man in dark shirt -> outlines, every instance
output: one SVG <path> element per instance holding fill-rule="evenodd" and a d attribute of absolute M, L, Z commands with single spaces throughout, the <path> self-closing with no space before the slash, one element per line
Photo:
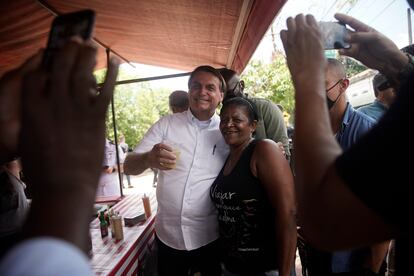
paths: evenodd
<path fill-rule="evenodd" d="M 258 115 L 258 121 L 256 130 L 254 136 L 257 139 L 270 139 L 276 142 L 276 143 L 281 142 L 283 146 L 286 156 L 290 157 L 289 142 L 286 126 L 284 122 L 283 114 L 276 104 L 266 99 L 248 97 L 244 92 L 244 81 L 240 79 L 236 72 L 230 69 L 224 68 L 219 70 L 226 82 L 227 86 L 227 90 L 224 96 L 224 101 L 233 97 L 245 97 L 252 101 L 256 107 Z"/>
<path fill-rule="evenodd" d="M 335 138 L 343 150 L 345 150 L 357 142 L 368 130 L 374 126 L 375 122 L 372 118 L 355 110 L 346 98 L 346 91 L 349 85 L 349 81 L 346 76 L 344 65 L 339 60 L 328 58 L 325 74 L 326 95 L 331 127 Z M 320 271 L 312 271 L 312 265 L 320 265 L 324 271 L 329 271 L 334 275 L 359 275 L 360 271 L 363 270 L 364 260 L 368 258 L 369 248 L 359 248 L 361 249 L 336 251 L 332 253 L 326 252 L 318 252 L 312 260 L 317 263 L 310 263 L 309 272 L 312 275 L 319 275 Z M 383 260 L 386 252 L 381 252 Z M 316 261 L 322 257 L 320 262 Z M 330 261 L 324 263 L 325 259 Z"/>
<path fill-rule="evenodd" d="M 282 31 L 281 36 L 287 55 L 287 62 L 291 72 L 296 92 L 296 114 L 295 141 L 296 159 L 298 211 L 304 236 L 312 243 L 324 249 L 335 250 L 365 246 L 396 237 L 396 269 L 397 275 L 411 275 L 412 250 L 413 240 L 409 219 L 412 215 L 410 186 L 412 175 L 412 162 L 403 162 L 404 156 L 413 157 L 414 149 L 408 127 L 414 117 L 414 110 L 411 105 L 413 101 L 414 65 L 412 58 L 401 52 L 392 41 L 363 23 L 347 15 L 337 14 L 335 18 L 356 30 L 350 32 L 346 39 L 352 46 L 348 49 L 340 49 L 340 53 L 356 58 L 367 66 L 380 71 L 399 87 L 396 100 L 382 119 L 370 132 L 344 153 L 331 134 L 325 98 L 324 67 L 326 63 L 323 50 L 322 36 L 315 19 L 311 16 L 298 15 L 295 19 L 291 18 L 287 20 L 288 31 Z M 403 147 L 403 151 L 395 149 L 395 140 Z"/>

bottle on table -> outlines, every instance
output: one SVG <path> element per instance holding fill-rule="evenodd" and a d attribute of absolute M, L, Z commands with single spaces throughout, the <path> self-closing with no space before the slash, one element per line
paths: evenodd
<path fill-rule="evenodd" d="M 103 238 L 107 236 L 108 236 L 108 225 L 106 221 L 104 211 L 101 211 L 99 215 L 100 224 L 101 236 Z"/>
<path fill-rule="evenodd" d="M 113 237 L 117 240 L 122 240 L 124 237 L 123 233 L 122 216 L 121 217 L 117 211 L 112 217 L 112 228 L 113 226 L 115 236 Z"/>

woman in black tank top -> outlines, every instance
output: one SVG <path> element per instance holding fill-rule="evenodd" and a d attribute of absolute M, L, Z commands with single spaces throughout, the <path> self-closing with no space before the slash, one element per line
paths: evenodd
<path fill-rule="evenodd" d="M 226 142 L 230 148 L 230 153 L 219 175 L 212 185 L 210 195 L 218 211 L 220 237 L 222 248 L 222 259 L 227 271 L 241 275 L 262 275 L 266 272 L 279 270 L 279 275 L 290 276 L 296 245 L 295 203 L 294 198 L 293 177 L 288 163 L 278 145 L 270 140 L 255 140 L 251 137 L 255 130 L 257 118 L 253 104 L 245 99 L 237 97 L 225 102 L 221 110 L 220 130 Z"/>

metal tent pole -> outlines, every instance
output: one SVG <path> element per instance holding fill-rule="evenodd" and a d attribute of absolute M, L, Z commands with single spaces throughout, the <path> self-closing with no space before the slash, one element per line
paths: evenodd
<path fill-rule="evenodd" d="M 117 170 L 119 179 L 119 183 L 120 187 L 121 197 L 123 197 L 123 188 L 122 186 L 123 180 L 120 169 L 119 149 L 118 146 L 118 139 L 116 123 L 115 115 L 114 98 L 114 94 L 113 92 L 111 102 L 112 118 L 114 135 L 114 139 L 115 145 L 117 165 Z M 109 65 L 110 52 L 110 50 L 108 47 L 106 50 L 107 64 L 107 69 Z"/>
<path fill-rule="evenodd" d="M 142 82 L 149 81 L 164 79 L 171 78 L 181 77 L 186 76 L 188 76 L 192 73 L 190 72 L 187 72 L 183 73 L 179 73 L 175 74 L 165 75 L 150 77 L 134 79 L 119 81 L 116 82 L 115 85 L 119 85 L 126 84 Z M 100 83 L 96 86 L 100 89 L 103 85 L 103 83 Z"/>

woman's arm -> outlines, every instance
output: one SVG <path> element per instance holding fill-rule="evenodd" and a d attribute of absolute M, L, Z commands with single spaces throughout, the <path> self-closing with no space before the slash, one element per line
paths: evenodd
<path fill-rule="evenodd" d="M 252 157 L 251 165 L 252 173 L 256 175 L 267 192 L 270 202 L 274 210 L 275 218 L 274 216 L 275 233 L 277 245 L 277 265 L 281 276 L 289 276 L 294 258 L 296 246 L 296 241 L 297 235 L 296 231 L 295 212 L 294 182 L 290 167 L 282 152 L 277 145 L 277 144 L 270 140 L 263 140 L 258 142 Z"/>

